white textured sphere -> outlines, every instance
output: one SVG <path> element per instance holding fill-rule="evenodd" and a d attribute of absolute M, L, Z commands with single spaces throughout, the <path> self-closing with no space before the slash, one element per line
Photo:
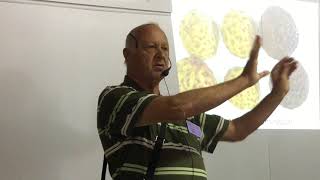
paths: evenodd
<path fill-rule="evenodd" d="M 289 79 L 290 87 L 289 91 L 281 103 L 282 106 L 289 109 L 293 109 L 298 107 L 302 105 L 305 100 L 307 99 L 309 91 L 309 81 L 307 72 L 305 70 L 301 64 L 302 63 L 299 63 L 297 68 L 291 75 Z M 272 89 L 272 85 L 270 82 L 270 86 Z"/>
<path fill-rule="evenodd" d="M 290 56 L 296 48 L 298 44 L 299 36 L 297 28 L 293 19 L 290 14 L 281 8 L 279 7 L 273 6 L 266 9 L 261 18 L 260 27 L 262 38 L 262 46 L 266 53 L 273 58 L 280 60 L 286 56 Z"/>

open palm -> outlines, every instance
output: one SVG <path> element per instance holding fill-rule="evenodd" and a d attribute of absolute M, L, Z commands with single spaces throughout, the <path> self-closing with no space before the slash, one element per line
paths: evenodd
<path fill-rule="evenodd" d="M 241 75 L 247 79 L 249 83 L 249 86 L 253 85 L 259 81 L 262 78 L 269 74 L 269 72 L 268 71 L 264 71 L 259 73 L 257 72 L 258 58 L 259 51 L 261 44 L 261 38 L 258 36 L 256 36 L 253 46 L 251 50 L 249 59 L 245 66 L 243 71 Z"/>

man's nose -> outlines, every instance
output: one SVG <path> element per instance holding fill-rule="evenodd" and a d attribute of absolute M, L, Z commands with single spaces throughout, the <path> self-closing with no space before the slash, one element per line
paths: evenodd
<path fill-rule="evenodd" d="M 157 48 L 156 56 L 160 58 L 166 58 L 164 50 L 160 47 Z"/>

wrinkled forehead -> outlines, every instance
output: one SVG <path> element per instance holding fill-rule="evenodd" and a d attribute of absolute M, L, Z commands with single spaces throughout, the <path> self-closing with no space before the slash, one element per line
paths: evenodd
<path fill-rule="evenodd" d="M 142 42 L 151 42 L 164 44 L 168 44 L 168 41 L 166 36 L 164 32 L 158 26 L 154 25 L 149 25 L 137 30 L 136 35 L 137 39 Z"/>

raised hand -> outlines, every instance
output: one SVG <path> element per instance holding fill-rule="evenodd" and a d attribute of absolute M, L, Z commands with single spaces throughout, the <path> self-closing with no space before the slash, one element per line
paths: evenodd
<path fill-rule="evenodd" d="M 259 73 L 257 72 L 258 58 L 259 51 L 261 44 L 261 38 L 258 36 L 256 36 L 253 46 L 251 50 L 249 59 L 241 75 L 242 77 L 246 78 L 248 82 L 248 86 L 251 86 L 258 82 L 259 80 L 269 74 L 269 71 L 264 71 Z"/>
<path fill-rule="evenodd" d="M 296 70 L 298 62 L 296 61 L 291 57 L 285 57 L 274 66 L 271 72 L 271 75 L 273 87 L 272 91 L 280 95 L 286 95 L 289 90 L 289 78 L 292 73 L 295 69 Z"/>

